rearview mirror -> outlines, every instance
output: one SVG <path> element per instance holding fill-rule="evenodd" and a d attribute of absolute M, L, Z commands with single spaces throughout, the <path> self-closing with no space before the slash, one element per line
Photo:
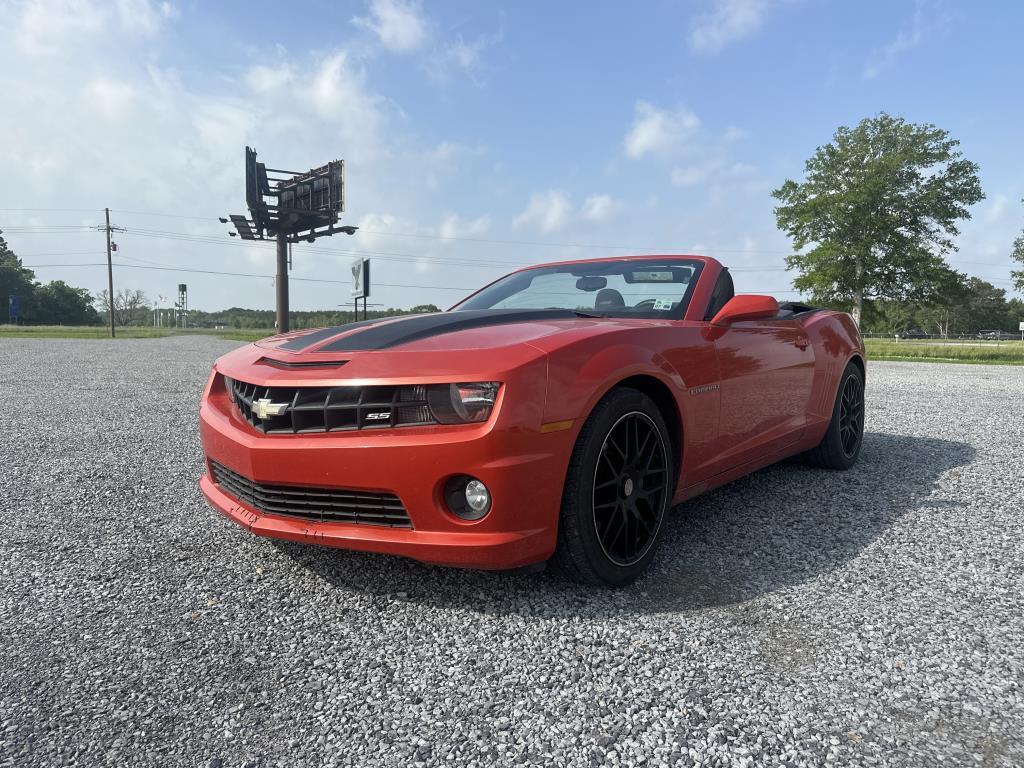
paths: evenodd
<path fill-rule="evenodd" d="M 761 295 L 738 295 L 729 300 L 711 321 L 713 325 L 727 325 L 734 322 L 749 320 L 770 319 L 776 317 L 779 311 L 779 306 L 777 300 L 771 296 Z"/>
<path fill-rule="evenodd" d="M 592 292 L 605 288 L 607 285 L 607 278 L 599 275 L 586 275 L 578 279 L 576 283 L 576 288 L 581 291 Z"/>

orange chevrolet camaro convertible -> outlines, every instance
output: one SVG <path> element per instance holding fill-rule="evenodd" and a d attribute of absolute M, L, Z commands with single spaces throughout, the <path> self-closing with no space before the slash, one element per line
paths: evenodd
<path fill-rule="evenodd" d="M 859 332 L 849 315 L 755 295 L 735 295 L 731 275 L 716 259 L 697 256 L 633 256 L 530 266 L 491 283 L 446 312 L 372 320 L 275 336 L 231 352 L 216 362 L 202 398 L 200 424 L 207 471 L 199 485 L 218 512 L 258 535 L 341 548 L 395 554 L 431 563 L 485 569 L 513 569 L 550 562 L 574 579 L 595 584 L 624 585 L 638 577 L 651 562 L 671 506 L 791 455 L 802 454 L 814 465 L 834 469 L 851 468 L 860 453 L 864 416 L 865 355 Z"/>

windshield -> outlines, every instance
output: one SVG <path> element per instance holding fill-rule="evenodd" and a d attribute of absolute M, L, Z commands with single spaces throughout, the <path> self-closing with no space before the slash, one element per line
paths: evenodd
<path fill-rule="evenodd" d="M 685 312 L 702 266 L 698 261 L 653 258 L 649 260 L 629 260 L 570 264 L 530 269 L 505 277 L 454 307 L 453 311 L 487 309 L 535 309 L 546 308 L 569 309 L 591 314 L 621 317 L 635 317 L 679 319 Z"/>

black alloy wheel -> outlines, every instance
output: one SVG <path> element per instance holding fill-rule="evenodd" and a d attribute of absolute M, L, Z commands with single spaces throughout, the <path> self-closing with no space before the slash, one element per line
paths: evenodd
<path fill-rule="evenodd" d="M 857 461 L 863 444 L 865 412 L 865 397 L 864 378 L 858 365 L 854 362 L 849 362 L 840 380 L 831 418 L 826 432 L 819 445 L 809 451 L 805 455 L 809 463 L 819 467 L 842 470 L 850 469 Z"/>
<path fill-rule="evenodd" d="M 616 565 L 628 567 L 641 560 L 655 540 L 659 529 L 667 490 L 666 483 L 668 475 L 664 441 L 654 421 L 645 413 L 637 411 L 624 414 L 608 432 L 602 445 L 594 478 L 592 499 L 596 534 L 606 556 Z"/>
<path fill-rule="evenodd" d="M 636 389 L 623 387 L 611 390 L 594 408 L 581 429 L 570 460 L 563 495 L 556 546 L 552 564 L 569 577 L 580 582 L 598 585 L 622 586 L 632 582 L 646 570 L 655 554 L 665 516 L 674 493 L 678 456 L 670 439 L 664 416 L 651 398 Z"/>
<path fill-rule="evenodd" d="M 849 457 L 854 456 L 859 449 L 863 431 L 864 400 L 863 393 L 863 385 L 859 377 L 851 376 L 845 380 L 841 397 L 839 420 L 840 438 L 844 454 Z"/>

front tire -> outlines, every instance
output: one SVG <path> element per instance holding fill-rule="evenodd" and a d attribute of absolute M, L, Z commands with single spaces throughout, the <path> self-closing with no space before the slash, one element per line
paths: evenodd
<path fill-rule="evenodd" d="M 826 433 L 819 445 L 807 452 L 806 457 L 809 463 L 819 467 L 840 470 L 848 470 L 857 462 L 862 445 L 865 411 L 864 386 L 864 378 L 858 366 L 851 361 L 847 366 L 840 381 L 830 423 Z"/>
<path fill-rule="evenodd" d="M 674 491 L 674 455 L 664 420 L 656 404 L 642 392 L 628 387 L 613 390 L 600 401 L 588 418 L 578 438 L 571 458 L 563 495 L 554 563 L 565 575 L 579 582 L 597 585 L 623 586 L 632 582 L 646 570 L 654 556 L 660 537 L 662 525 Z"/>

